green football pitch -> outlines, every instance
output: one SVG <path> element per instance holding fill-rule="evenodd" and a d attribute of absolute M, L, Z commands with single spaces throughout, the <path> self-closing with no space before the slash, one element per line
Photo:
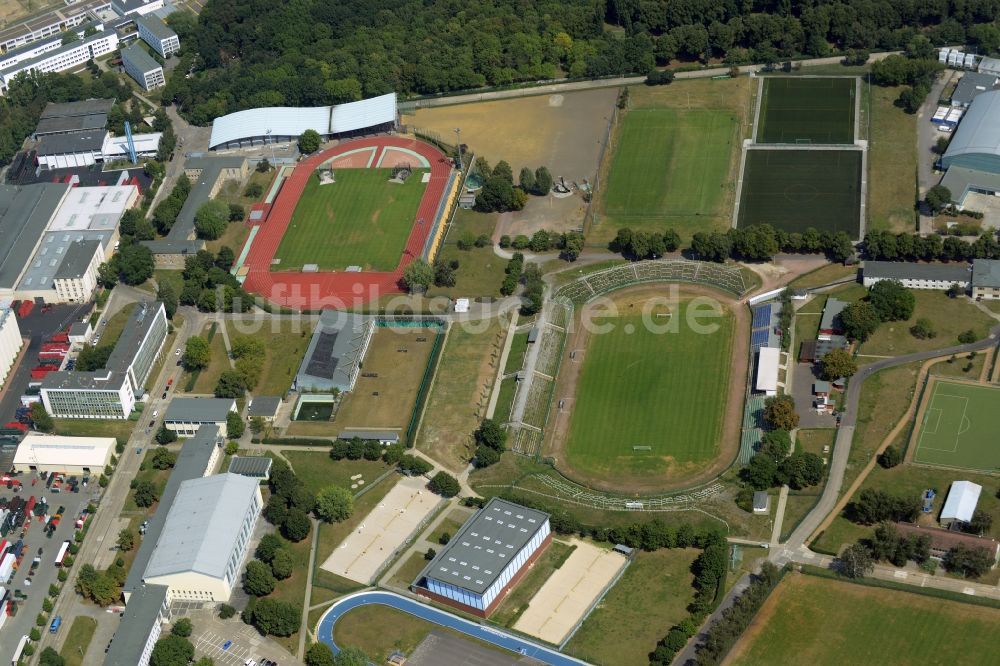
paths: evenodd
<path fill-rule="evenodd" d="M 856 78 L 809 78 L 789 77 L 785 78 L 765 78 L 760 106 L 759 125 L 756 139 L 758 143 L 850 144 L 854 142 Z"/>
<path fill-rule="evenodd" d="M 845 231 L 853 240 L 858 238 L 861 196 L 862 152 L 857 150 L 777 150 L 754 149 L 746 151 L 743 182 L 738 220 L 738 226 L 766 223 L 789 232 L 802 232 L 811 227 L 821 231 Z"/>
<path fill-rule="evenodd" d="M 291 220 L 275 255 L 281 261 L 273 266 L 274 270 L 295 270 L 307 264 L 317 264 L 320 270 L 342 270 L 355 264 L 366 270 L 391 271 L 398 266 L 426 185 L 421 182 L 423 170 L 415 170 L 403 184 L 390 183 L 391 169 L 337 169 L 334 183 L 321 185 L 316 175 L 310 178 L 296 207 Z"/>
<path fill-rule="evenodd" d="M 918 463 L 992 472 L 1000 470 L 1000 441 L 997 436 L 1000 431 L 1000 388 L 981 385 L 974 385 L 937 380 L 934 384 L 930 395 L 925 398 L 924 416 L 919 426 L 914 461 Z"/>
<path fill-rule="evenodd" d="M 655 223 L 658 229 L 670 225 L 672 219 L 719 215 L 725 192 L 730 160 L 737 137 L 737 118 L 728 111 L 699 109 L 637 108 L 625 113 L 618 135 L 618 141 L 608 175 L 603 207 L 605 214 L 621 226 L 641 227 L 646 222 Z"/>
<path fill-rule="evenodd" d="M 687 300 L 671 315 L 680 321 L 676 331 L 650 332 L 641 315 L 599 319 L 599 324 L 611 324 L 610 332 L 591 332 L 578 382 L 566 450 L 567 463 L 582 474 L 613 480 L 618 475 L 645 476 L 664 473 L 675 464 L 682 468 L 712 459 L 717 454 L 724 415 L 729 374 L 733 319 L 729 311 L 710 321 L 719 325 L 713 333 L 697 333 L 686 324 Z"/>

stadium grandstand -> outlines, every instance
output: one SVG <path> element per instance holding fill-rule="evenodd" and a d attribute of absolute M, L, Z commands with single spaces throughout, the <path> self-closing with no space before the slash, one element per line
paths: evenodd
<path fill-rule="evenodd" d="M 391 93 L 368 99 L 334 106 L 300 108 L 294 107 L 268 107 L 243 110 L 219 117 L 213 123 L 209 145 L 211 150 L 248 147 L 268 143 L 297 140 L 304 131 L 312 128 L 325 139 L 336 137 L 349 137 L 388 131 L 395 127 L 397 118 L 396 93 Z"/>

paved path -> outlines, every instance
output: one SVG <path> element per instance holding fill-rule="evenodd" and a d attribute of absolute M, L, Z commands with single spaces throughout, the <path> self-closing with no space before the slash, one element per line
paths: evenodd
<path fill-rule="evenodd" d="M 297 657 L 300 661 L 304 659 L 307 634 L 310 634 L 310 628 L 308 625 L 308 619 L 310 607 L 312 584 L 313 575 L 315 571 L 315 562 L 318 545 L 319 521 L 314 518 L 310 520 L 312 523 L 311 538 L 312 540 L 310 550 L 308 566 L 306 570 L 309 574 L 306 578 L 306 587 L 304 597 L 301 623 L 299 631 L 299 637 L 297 653 Z"/>
<path fill-rule="evenodd" d="M 479 623 L 464 619 L 415 600 L 394 593 L 381 591 L 363 591 L 342 597 L 334 602 L 322 617 L 318 625 L 317 638 L 331 647 L 336 654 L 340 650 L 333 640 L 333 628 L 339 618 L 352 609 L 367 605 L 376 604 L 384 605 L 463 634 L 470 637 L 553 666 L 579 666 L 587 663 L 537 643 Z"/>
<path fill-rule="evenodd" d="M 783 485 L 780 490 L 778 501 L 770 542 L 771 547 L 779 546 L 782 524 L 783 526 L 784 514 L 787 501 L 789 488 L 787 485 Z"/>
<path fill-rule="evenodd" d="M 492 419 L 495 412 L 500 393 L 500 389 L 513 340 L 517 325 L 518 314 L 515 309 L 512 313 L 498 367 L 500 369 L 497 373 L 487 410 L 486 417 Z"/>

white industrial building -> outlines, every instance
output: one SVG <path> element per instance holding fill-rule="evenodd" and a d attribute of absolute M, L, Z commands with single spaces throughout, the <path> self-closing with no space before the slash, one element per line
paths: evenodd
<path fill-rule="evenodd" d="M 486 617 L 501 603 L 509 590 L 552 540 L 548 514 L 495 497 L 467 521 L 420 574 L 414 585 L 415 590 L 420 594 L 477 616 Z"/>
<path fill-rule="evenodd" d="M 147 380 L 166 340 L 168 327 L 163 303 L 157 302 L 137 305 L 116 344 L 104 368 L 93 371 L 62 371 L 49 373 L 42 382 L 40 393 L 42 402 L 50 416 L 61 418 L 127 419 L 144 393 Z"/>
<path fill-rule="evenodd" d="M 80 240 L 72 243 L 54 276 L 52 282 L 60 301 L 70 303 L 75 302 L 80 303 L 89 301 L 98 283 L 98 267 L 106 259 L 100 240 Z"/>
<path fill-rule="evenodd" d="M 146 15 L 164 7 L 164 0 L 111 0 L 111 8 L 121 16 L 133 15 L 138 16 Z"/>
<path fill-rule="evenodd" d="M 983 487 L 969 481 L 953 481 L 940 516 L 941 525 L 949 526 L 953 523 L 967 523 L 971 521 L 977 505 Z"/>
<path fill-rule="evenodd" d="M 14 312 L 8 308 L 3 308 L 0 312 L 0 389 L 6 384 L 7 377 L 23 346 L 23 341 Z"/>
<path fill-rule="evenodd" d="M 140 44 L 134 43 L 120 50 L 125 71 L 147 91 L 165 85 L 165 78 L 162 66 L 152 58 Z"/>
<path fill-rule="evenodd" d="M 758 354 L 758 359 L 755 388 L 757 391 L 765 393 L 768 397 L 777 395 L 780 360 L 780 349 L 771 347 L 760 347 Z"/>
<path fill-rule="evenodd" d="M 177 433 L 178 437 L 193 437 L 202 426 L 208 425 L 217 427 L 222 437 L 227 437 L 227 414 L 237 412 L 236 400 L 223 398 L 175 398 L 170 403 L 165 413 L 163 423 L 166 428 Z"/>
<path fill-rule="evenodd" d="M 157 16 L 138 16 L 135 20 L 140 38 L 164 58 L 180 49 L 179 36 Z"/>
<path fill-rule="evenodd" d="M 41 16 L 35 15 L 16 23 L 8 24 L 0 33 L 0 50 L 7 52 L 44 39 L 54 35 L 58 36 L 61 32 L 78 26 L 91 20 L 92 14 L 103 12 L 111 8 L 111 0 L 79 0 L 78 2 L 68 3 Z"/>
<path fill-rule="evenodd" d="M 257 145 L 268 142 L 296 140 L 305 130 L 312 129 L 325 138 L 392 129 L 395 125 L 397 117 L 396 93 L 384 95 L 364 100 L 333 106 L 303 108 L 289 107 L 267 107 L 243 110 L 216 118 L 213 123 L 209 147 L 213 150 Z"/>
<path fill-rule="evenodd" d="M 55 169 L 88 166 L 101 162 L 129 158 L 128 136 L 115 136 L 102 128 L 94 130 L 47 136 L 42 138 L 35 150 L 36 161 L 42 168 Z M 133 134 L 133 143 L 137 156 L 151 156 L 156 154 L 162 133 Z"/>
<path fill-rule="evenodd" d="M 966 290 L 969 286 L 972 275 L 972 267 L 965 262 L 946 263 L 893 262 L 880 261 L 866 261 L 862 270 L 862 281 L 864 286 L 869 288 L 881 280 L 897 280 L 905 287 L 913 289 L 946 290 L 956 284 Z"/>
<path fill-rule="evenodd" d="M 14 77 L 23 72 L 60 72 L 84 65 L 90 60 L 113 52 L 119 47 L 119 37 L 114 29 L 105 30 L 103 24 L 95 24 L 95 34 L 84 35 L 85 26 L 81 25 L 77 29 L 80 40 L 63 45 L 60 37 L 51 43 L 52 48 L 42 49 L 40 45 L 31 50 L 38 53 L 29 58 L 22 59 L 0 70 L 0 94 L 4 94 Z"/>
<path fill-rule="evenodd" d="M 227 602 L 234 588 L 239 582 L 252 535 L 262 508 L 262 500 L 258 479 L 225 473 L 182 482 L 170 506 L 161 532 L 143 575 L 143 583 L 168 586 L 168 600 L 175 601 Z"/>
<path fill-rule="evenodd" d="M 112 437 L 69 437 L 29 432 L 17 447 L 13 463 L 14 470 L 21 473 L 38 472 L 61 473 L 69 475 L 82 475 L 90 473 L 102 473 L 115 451 L 116 439 Z"/>

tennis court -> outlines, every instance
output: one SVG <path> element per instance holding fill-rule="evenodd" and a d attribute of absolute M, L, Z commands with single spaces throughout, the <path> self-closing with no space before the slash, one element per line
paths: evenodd
<path fill-rule="evenodd" d="M 766 78 L 763 83 L 763 92 L 760 104 L 759 126 L 756 139 L 758 143 L 848 144 L 854 143 L 856 78 L 811 78 L 790 77 L 786 78 Z"/>
<path fill-rule="evenodd" d="M 991 472 L 1000 470 L 1000 440 L 997 435 L 1000 430 L 1000 388 L 984 385 L 949 381 L 932 378 L 922 405 L 915 441 L 914 462 L 949 467 Z"/>
<path fill-rule="evenodd" d="M 846 232 L 853 240 L 858 238 L 860 230 L 862 152 L 858 150 L 782 150 L 752 149 L 746 151 L 744 174 L 738 220 L 738 226 L 766 223 L 788 232 L 802 232 L 811 227 L 819 231 Z"/>

